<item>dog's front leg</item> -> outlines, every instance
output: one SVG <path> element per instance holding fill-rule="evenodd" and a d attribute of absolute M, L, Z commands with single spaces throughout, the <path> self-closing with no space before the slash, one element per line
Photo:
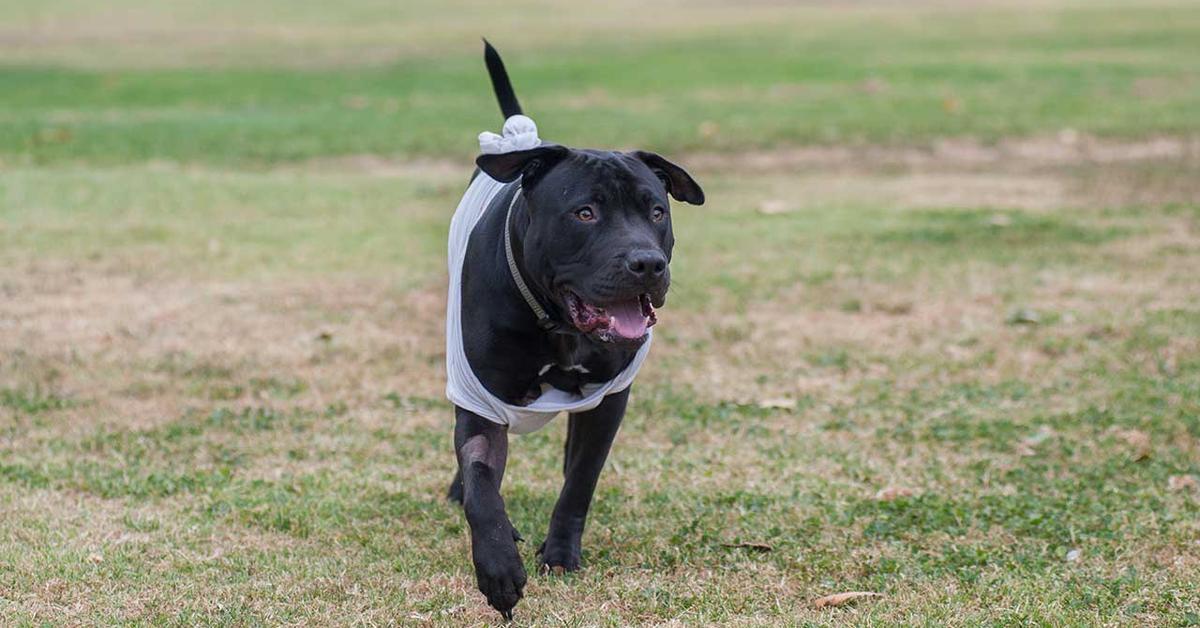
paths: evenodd
<path fill-rule="evenodd" d="M 508 444 L 506 427 L 487 420 L 461 408 L 456 408 L 455 444 L 463 486 L 463 504 L 471 535 L 471 551 L 479 589 L 486 597 L 489 603 L 508 619 L 512 619 L 512 609 L 523 595 L 526 575 L 516 544 L 517 536 L 506 513 L 500 490 L 506 463 Z"/>
<path fill-rule="evenodd" d="M 595 410 L 570 415 L 564 455 L 564 484 L 552 516 L 547 536 L 539 551 L 543 569 L 573 571 L 579 569 L 581 557 L 581 541 L 588 512 L 599 477 L 624 414 L 630 390 L 609 395 Z"/>

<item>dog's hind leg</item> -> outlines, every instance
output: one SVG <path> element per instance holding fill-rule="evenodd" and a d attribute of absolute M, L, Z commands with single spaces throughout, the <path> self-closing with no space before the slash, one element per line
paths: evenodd
<path fill-rule="evenodd" d="M 461 468 L 456 470 L 454 478 L 448 487 L 446 495 L 447 499 L 462 506 L 464 501 L 463 492 L 463 478 Z"/>
<path fill-rule="evenodd" d="M 508 518 L 500 490 L 506 464 L 508 444 L 506 427 L 492 422 L 461 408 L 456 408 L 455 444 L 461 478 L 463 504 L 471 535 L 471 548 L 478 586 L 490 604 L 507 618 L 512 619 L 512 609 L 523 595 L 526 573 L 516 545 L 517 535 Z"/>
<path fill-rule="evenodd" d="M 564 461 L 564 484 L 552 515 L 547 537 L 539 550 L 541 568 L 552 571 L 573 571 L 579 569 L 581 558 L 581 541 L 587 516 L 598 479 L 624 415 L 630 390 L 609 395 L 595 410 L 570 415 Z"/>

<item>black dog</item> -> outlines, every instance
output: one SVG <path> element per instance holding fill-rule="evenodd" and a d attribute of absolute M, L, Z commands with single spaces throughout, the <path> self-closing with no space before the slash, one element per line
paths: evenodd
<path fill-rule="evenodd" d="M 448 317 L 461 316 L 462 345 L 470 370 L 491 396 L 515 407 L 529 406 L 551 388 L 578 395 L 625 372 L 648 339 L 655 308 L 663 306 L 670 281 L 668 266 L 674 245 L 668 196 L 693 204 L 703 204 L 703 191 L 686 171 L 658 155 L 640 151 L 629 153 L 575 149 L 545 143 L 525 150 L 479 156 L 473 186 L 480 173 L 507 185 L 494 195 L 471 230 L 462 264 L 461 311 L 448 311 Z M 448 496 L 463 505 L 471 533 L 472 555 L 479 588 L 493 607 L 510 619 L 527 579 L 516 543 L 520 538 L 509 521 L 500 492 L 507 456 L 508 425 L 502 420 L 456 405 L 455 446 L 459 467 Z M 544 571 L 571 571 L 580 568 L 581 539 L 594 489 L 623 416 L 630 390 L 628 386 L 604 395 L 594 408 L 570 414 L 564 461 L 565 481 L 538 554 Z M 485 42 L 485 62 L 504 117 L 522 114 L 498 53 Z"/>

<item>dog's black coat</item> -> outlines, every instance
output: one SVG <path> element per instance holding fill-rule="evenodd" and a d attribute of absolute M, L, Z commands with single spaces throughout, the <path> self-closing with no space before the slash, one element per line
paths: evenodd
<path fill-rule="evenodd" d="M 478 157 L 479 170 L 510 185 L 494 200 L 469 237 L 462 278 L 462 320 L 464 349 L 471 368 L 491 394 L 519 406 L 535 399 L 543 383 L 575 393 L 583 383 L 610 381 L 629 364 L 644 338 L 615 342 L 575 328 L 568 313 L 567 294 L 600 306 L 645 296 L 656 308 L 664 304 L 670 278 L 668 266 L 674 244 L 667 195 L 696 205 L 703 202 L 703 191 L 683 169 L 653 153 L 582 150 L 544 144 L 531 150 Z M 478 584 L 490 604 L 509 618 L 523 592 L 526 576 L 515 542 L 521 539 L 508 520 L 500 492 L 507 456 L 507 428 L 456 406 L 455 446 L 460 469 L 450 488 L 450 498 L 463 504 L 471 531 L 473 560 Z M 581 539 L 594 488 L 625 411 L 629 389 L 608 396 L 595 410 L 570 415 L 564 455 L 565 482 L 538 555 L 544 570 L 574 570 L 580 567 Z M 558 325 L 545 331 L 521 295 L 507 265 L 504 244 L 507 209 L 519 186 L 522 194 L 513 206 L 511 238 L 518 267 L 536 298 Z M 498 53 L 485 42 L 485 61 L 505 117 L 522 113 Z"/>

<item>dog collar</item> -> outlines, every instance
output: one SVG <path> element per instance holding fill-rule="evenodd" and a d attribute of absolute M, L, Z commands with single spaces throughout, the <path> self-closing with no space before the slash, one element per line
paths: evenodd
<path fill-rule="evenodd" d="M 553 331 L 559 327 L 559 323 L 551 318 L 529 289 L 517 264 L 513 250 L 511 230 L 511 216 L 515 205 L 523 190 L 518 186 L 508 207 L 505 220 L 504 235 L 505 252 L 510 273 L 520 293 L 525 301 L 537 318 L 537 326 L 544 331 Z"/>

